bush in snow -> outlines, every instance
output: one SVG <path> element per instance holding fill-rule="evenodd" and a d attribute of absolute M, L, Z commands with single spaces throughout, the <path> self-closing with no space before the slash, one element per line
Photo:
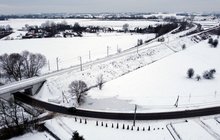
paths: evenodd
<path fill-rule="evenodd" d="M 143 44 L 143 40 L 142 39 L 138 39 L 137 42 L 137 46 L 139 46 Z"/>
<path fill-rule="evenodd" d="M 185 50 L 186 49 L 186 45 L 184 43 L 182 46 L 182 50 Z"/>
<path fill-rule="evenodd" d="M 189 68 L 187 72 L 187 74 L 188 78 L 192 78 L 194 74 L 194 69 L 193 68 Z"/>
<path fill-rule="evenodd" d="M 122 49 L 121 48 L 117 48 L 117 53 L 121 53 Z"/>
<path fill-rule="evenodd" d="M 75 95 L 77 100 L 78 104 L 82 104 L 80 103 L 82 102 L 85 95 L 86 95 L 86 91 L 88 90 L 87 85 L 84 81 L 78 80 L 80 81 L 75 80 L 77 81 L 73 81 L 69 86 L 70 89 L 69 92 Z"/>
<path fill-rule="evenodd" d="M 208 43 L 211 44 L 213 43 L 213 38 L 209 38 Z"/>
<path fill-rule="evenodd" d="M 125 23 L 127 24 L 124 24 L 122 28 L 123 28 L 124 32 L 127 32 L 129 29 L 129 24 Z"/>
<path fill-rule="evenodd" d="M 213 47 L 216 48 L 218 44 L 218 40 L 216 39 L 215 39 L 212 44 Z"/>
<path fill-rule="evenodd" d="M 215 72 L 216 74 L 216 70 L 214 69 L 209 70 L 211 71 L 205 71 L 203 74 L 203 78 L 206 79 L 213 79 L 214 77 Z"/>
<path fill-rule="evenodd" d="M 210 72 L 214 74 L 215 72 L 216 74 L 216 70 L 215 69 L 211 69 Z"/>
<path fill-rule="evenodd" d="M 75 132 L 74 130 L 73 135 L 71 139 L 72 140 L 84 140 L 83 136 L 80 136 L 78 132 L 76 130 Z"/>
<path fill-rule="evenodd" d="M 99 88 L 99 90 L 103 90 L 102 89 L 104 82 L 103 75 L 102 74 L 98 76 L 97 79 L 97 84 Z"/>
<path fill-rule="evenodd" d="M 212 47 L 216 48 L 218 44 L 218 40 L 217 39 L 213 40 L 211 37 L 208 42 Z"/>
<path fill-rule="evenodd" d="M 196 75 L 196 77 L 195 77 L 197 81 L 200 81 L 201 80 L 201 76 L 200 75 Z"/>

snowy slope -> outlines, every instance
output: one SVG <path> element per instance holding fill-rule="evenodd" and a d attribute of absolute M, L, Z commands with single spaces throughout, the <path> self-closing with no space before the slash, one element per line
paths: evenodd
<path fill-rule="evenodd" d="M 218 61 L 220 56 L 220 48 L 210 48 L 206 40 L 197 45 L 192 46 L 183 51 L 170 56 L 145 67 L 137 70 L 114 80 L 106 83 L 102 91 L 95 89 L 90 90 L 88 95 L 93 99 L 102 98 L 116 97 L 121 100 L 128 100 L 132 104 L 136 104 L 146 109 L 166 109 L 172 108 L 176 101 L 178 96 L 180 96 L 179 103 L 179 107 L 198 107 L 204 105 L 213 105 L 217 103 L 220 99 L 219 91 L 220 93 L 219 80 L 220 76 L 218 71 L 220 68 Z M 199 82 L 194 79 L 190 79 L 186 78 L 186 72 L 190 67 L 194 68 L 196 74 L 202 75 L 205 70 L 209 70 L 215 68 L 217 72 L 214 80 L 207 80 L 203 79 Z M 95 102 L 83 106 L 86 108 L 99 108 Z M 100 104 L 100 108 L 102 108 Z"/>

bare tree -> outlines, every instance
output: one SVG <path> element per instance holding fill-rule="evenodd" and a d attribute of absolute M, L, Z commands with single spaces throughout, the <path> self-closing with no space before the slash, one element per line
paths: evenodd
<path fill-rule="evenodd" d="M 124 32 L 127 32 L 129 27 L 129 24 L 125 23 L 127 24 L 124 24 L 122 28 L 123 28 Z"/>
<path fill-rule="evenodd" d="M 96 81 L 99 88 L 99 90 L 103 90 L 102 89 L 104 83 L 104 79 L 102 74 L 97 77 L 97 81 Z"/>
<path fill-rule="evenodd" d="M 0 100 L 0 127 L 4 129 L 1 129 L 4 133 L 1 132 L 0 134 L 0 138 L 4 138 L 14 136 L 21 134 L 22 134 L 27 131 L 30 130 L 31 126 L 29 122 L 32 121 L 32 115 L 29 114 L 23 111 L 25 110 L 19 106 L 16 104 L 15 104 L 13 100 L 8 101 L 1 99 Z"/>
<path fill-rule="evenodd" d="M 78 104 L 81 104 L 82 100 L 83 102 L 83 97 L 86 95 L 87 85 L 84 81 L 78 80 L 80 81 L 73 81 L 69 86 L 70 89 L 69 92 L 74 94 L 76 97 Z"/>
<path fill-rule="evenodd" d="M 41 54 L 38 53 L 34 54 L 27 51 L 23 51 L 22 54 L 22 56 L 24 60 L 24 63 L 23 61 L 25 71 L 24 76 L 26 78 L 35 77 L 33 76 L 38 76 L 40 72 L 40 71 L 46 64 L 46 57 Z"/>
<path fill-rule="evenodd" d="M 9 55 L 7 54 L 3 54 L 5 55 L 0 56 L 0 67 L 2 70 L 5 76 L 9 78 L 10 81 L 11 79 L 12 78 L 17 81 L 21 80 L 22 78 L 22 73 L 24 72 L 23 63 L 23 58 L 20 54 L 16 53 L 13 53 Z"/>
<path fill-rule="evenodd" d="M 46 64 L 46 57 L 40 54 L 34 54 L 27 51 L 25 51 L 20 54 L 16 53 L 9 54 L 4 54 L 0 56 L 0 71 L 1 71 L 3 76 L 7 78 L 11 81 L 13 80 L 17 81 L 21 80 L 25 78 L 28 78 L 39 75 L 40 71 Z"/>

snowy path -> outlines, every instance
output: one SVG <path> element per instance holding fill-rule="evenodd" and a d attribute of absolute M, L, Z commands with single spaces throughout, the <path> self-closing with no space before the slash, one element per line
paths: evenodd
<path fill-rule="evenodd" d="M 197 119 L 193 120 L 197 123 L 211 135 L 215 138 L 217 139 L 215 140 L 219 140 L 220 138 L 220 134 L 219 134 L 212 130 L 212 128 L 211 128 L 201 120 Z"/>
<path fill-rule="evenodd" d="M 182 140 L 180 136 L 173 126 L 171 122 L 170 124 L 166 125 L 167 128 L 174 139 L 175 140 Z"/>

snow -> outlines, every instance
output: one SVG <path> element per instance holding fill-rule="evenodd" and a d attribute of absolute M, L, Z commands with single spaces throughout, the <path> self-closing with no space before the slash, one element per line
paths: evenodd
<path fill-rule="evenodd" d="M 208 127 L 214 131 L 215 132 L 219 134 L 220 134 L 220 125 L 218 121 L 215 119 L 218 117 L 205 117 L 207 118 L 203 118 L 200 120 L 204 123 L 206 123 L 204 124 L 208 126 L 206 127 Z"/>
<path fill-rule="evenodd" d="M 219 48 L 214 49 L 209 47 L 206 41 L 194 46 L 195 43 L 189 38 L 178 38 L 178 36 L 194 29 L 195 28 L 176 34 L 169 34 L 165 36 L 165 42 L 155 42 L 139 47 L 139 55 L 133 53 L 120 58 L 96 65 L 83 66 L 84 72 L 74 71 L 48 79 L 46 83 L 39 94 L 34 97 L 45 101 L 49 101 L 56 104 L 59 103 L 66 106 L 72 106 L 77 104 L 71 100 L 74 98 L 68 91 L 68 85 L 74 80 L 84 80 L 90 86 L 96 85 L 96 76 L 103 74 L 106 82 L 102 91 L 94 89 L 88 92 L 85 104 L 82 105 L 81 108 L 102 110 L 111 110 L 118 111 L 118 106 L 123 106 L 119 111 L 128 111 L 133 110 L 134 103 L 138 105 L 138 111 L 156 111 L 175 109 L 173 105 L 176 101 L 178 96 L 180 97 L 178 109 L 198 108 L 202 105 L 210 106 L 216 104 L 219 100 L 218 74 L 219 65 L 216 65 L 216 60 L 219 59 Z M 52 71 L 56 69 L 56 58 L 59 57 L 59 67 L 60 69 L 79 64 L 79 56 L 82 56 L 83 63 L 89 61 L 89 51 L 91 52 L 91 60 L 107 56 L 107 46 L 109 46 L 109 55 L 117 53 L 117 47 L 123 50 L 134 47 L 140 38 L 147 40 L 155 36 L 152 34 L 141 35 L 135 34 L 119 34 L 113 33 L 111 34 L 101 34 L 101 36 L 90 36 L 79 38 L 53 38 L 41 39 L 0 41 L 0 47 L 1 53 L 21 52 L 23 50 L 28 50 L 32 52 L 44 54 L 49 59 L 50 69 Z M 202 80 L 198 82 L 194 79 L 191 80 L 186 78 L 186 70 L 191 67 L 195 68 L 196 73 L 201 75 L 206 70 L 213 68 L 217 69 L 216 78 L 213 80 Z M 175 51 L 180 51 L 183 44 L 186 44 L 187 49 L 178 53 L 174 54 Z M 49 71 L 46 66 L 44 71 Z M 137 69 L 144 66 L 145 68 Z M 175 81 L 175 86 L 172 82 Z"/>
<path fill-rule="evenodd" d="M 84 104 L 81 105 L 80 108 L 87 109 L 107 111 L 129 111 L 133 110 L 134 104 L 137 104 L 139 112 L 153 111 L 182 110 L 215 105 L 219 100 L 218 87 L 218 83 L 215 82 L 218 76 L 213 80 L 203 80 L 198 82 L 194 79 L 191 80 L 186 77 L 186 72 L 191 66 L 196 70 L 196 74 L 201 74 L 206 70 L 213 68 L 219 69 L 215 67 L 216 63 L 213 59 L 217 60 L 218 56 L 218 49 L 210 48 L 206 41 L 196 45 L 190 38 L 183 38 L 163 43 L 154 42 L 139 49 L 139 55 L 134 54 L 127 55 L 119 59 L 108 61 L 107 62 L 89 66 L 84 68 L 85 70 L 81 72 L 74 71 L 48 79 L 47 82 L 40 92 L 35 98 L 45 101 L 55 101 L 60 103 L 60 105 L 69 106 L 74 106 L 77 104 L 71 100 L 76 98 L 68 92 L 68 85 L 74 80 L 82 80 L 86 82 L 88 86 L 94 86 L 96 83 L 96 77 L 102 73 L 106 82 L 102 91 L 95 88 L 89 91 Z M 214 62 L 207 65 L 201 64 L 206 61 L 200 61 L 202 56 L 209 57 L 209 53 L 213 54 L 209 60 Z M 174 54 L 173 49 L 179 50 L 184 42 L 188 48 L 181 52 Z M 174 105 L 179 95 L 180 98 L 179 103 L 179 107 L 175 109 Z M 185 70 L 183 71 L 176 71 L 176 67 Z M 174 87 L 172 81 L 176 81 L 177 85 Z M 170 71 L 173 75 L 171 78 L 169 74 Z M 210 89 L 209 86 L 216 88 L 217 89 Z M 201 87 L 206 86 L 206 91 Z M 145 66 L 144 68 L 138 69 L 138 68 Z M 159 81 L 163 84 L 158 83 L 158 77 Z M 119 109 L 118 106 L 122 106 Z"/>
<path fill-rule="evenodd" d="M 213 137 L 206 131 L 202 127 L 192 120 L 189 120 L 191 121 L 181 123 L 177 123 L 173 124 L 174 128 L 178 133 L 180 135 L 181 139 L 186 140 L 215 140 L 214 137 Z"/>
<path fill-rule="evenodd" d="M 106 20 L 86 19 L 10 19 L 5 21 L 0 21 L 0 25 L 9 25 L 16 30 L 21 29 L 27 24 L 31 26 L 37 25 L 38 26 L 39 26 L 47 21 L 52 21 L 56 23 L 61 23 L 59 22 L 65 21 L 69 24 L 74 25 L 74 23 L 78 22 L 81 26 L 93 26 L 110 27 L 116 29 L 122 29 L 122 26 L 126 23 L 130 24 L 129 25 L 129 28 L 132 29 L 136 27 L 147 27 L 150 25 L 161 24 L 165 22 L 160 22 L 144 20 L 120 20 L 116 21 Z"/>
<path fill-rule="evenodd" d="M 24 35 L 28 32 L 24 31 L 14 31 L 13 33 L 1 39 L 2 40 L 8 40 L 21 39 L 23 35 Z"/>
<path fill-rule="evenodd" d="M 56 70 L 56 58 L 59 57 L 59 65 L 60 69 L 69 67 L 73 65 L 79 64 L 79 56 L 81 56 L 83 62 L 84 62 L 107 56 L 107 45 L 109 48 L 109 54 L 113 54 L 117 53 L 117 48 L 121 48 L 123 52 L 123 50 L 133 47 L 137 44 L 137 40 L 140 39 L 147 40 L 152 38 L 156 35 L 152 34 L 147 34 L 143 35 L 137 34 L 132 35 L 130 34 L 118 34 L 112 33 L 111 36 L 101 36 L 85 37 L 79 38 L 81 37 L 69 38 L 48 38 L 40 39 L 20 40 L 0 41 L 0 54 L 6 53 L 21 52 L 25 50 L 35 53 L 40 53 L 46 56 L 49 61 L 50 71 Z M 90 50 L 91 59 L 89 59 L 89 52 Z M 48 67 L 45 67 L 46 71 L 48 71 Z"/>
<path fill-rule="evenodd" d="M 153 140 L 153 139 L 158 140 L 168 140 L 172 139 L 172 138 L 167 129 L 165 129 L 165 125 L 162 123 L 157 123 L 151 124 L 151 130 L 149 131 L 147 130 L 150 123 L 146 122 L 137 122 L 136 125 L 133 130 L 127 130 L 127 126 L 128 124 L 130 129 L 131 129 L 132 123 L 132 121 L 128 122 L 121 121 L 105 120 L 98 120 L 99 122 L 104 121 L 104 126 L 96 126 L 96 120 L 91 119 L 87 118 L 87 124 L 84 124 L 84 118 L 81 124 L 78 117 L 78 122 L 75 122 L 75 119 L 72 117 L 57 117 L 53 119 L 46 122 L 46 127 L 53 132 L 60 138 L 64 140 L 72 138 L 72 134 L 75 130 L 76 131 L 86 139 L 93 140 L 99 140 L 104 138 L 106 140 L 111 140 L 113 139 L 117 140 L 126 139 L 126 140 L 137 139 L 143 140 L 147 138 Z M 117 123 L 119 123 L 119 129 L 115 128 Z M 122 126 L 124 124 L 125 124 L 125 128 L 123 131 Z M 114 128 L 111 128 L 112 123 L 115 125 Z M 137 127 L 139 127 L 141 131 L 137 131 Z M 109 124 L 107 128 L 105 127 L 106 123 Z M 143 127 L 145 127 L 145 131 L 143 131 Z"/>
<path fill-rule="evenodd" d="M 208 45 L 207 40 L 196 44 L 189 38 L 179 38 L 179 36 L 195 29 L 196 27 L 174 35 L 168 34 L 165 38 L 166 43 L 154 42 L 150 44 L 139 47 L 139 54 L 131 53 L 119 58 L 107 61 L 94 65 L 84 66 L 82 72 L 76 71 L 69 72 L 64 74 L 49 78 L 39 93 L 35 98 L 48 102 L 65 106 L 77 106 L 72 95 L 68 91 L 68 85 L 74 80 L 84 80 L 89 86 L 93 86 L 96 82 L 96 77 L 102 73 L 106 82 L 102 90 L 94 88 L 89 91 L 84 103 L 78 108 L 93 110 L 123 112 L 132 112 L 134 109 L 134 105 L 138 105 L 137 112 L 150 112 L 165 111 L 182 110 L 219 105 L 220 97 L 220 84 L 219 75 L 220 66 L 218 61 L 220 58 L 220 47 L 212 48 Z M 220 134 L 219 123 L 219 116 L 188 119 L 188 121 L 178 120 L 152 121 L 137 121 L 133 131 L 131 130 L 123 130 L 121 125 L 125 124 L 125 129 L 127 125 L 132 126 L 132 121 L 109 120 L 99 119 L 98 122 L 104 122 L 104 126 L 95 126 L 97 119 L 83 118 L 83 124 L 75 121 L 73 117 L 61 115 L 46 121 L 45 126 L 62 140 L 71 139 L 73 132 L 77 130 L 85 139 L 97 140 L 102 139 L 109 140 L 116 139 L 143 139 L 168 140 L 173 139 L 166 126 L 170 123 L 182 140 L 210 140 L 214 139 L 213 134 Z M 59 59 L 59 67 L 63 68 L 79 64 L 78 56 L 82 56 L 84 62 L 93 60 L 106 56 L 106 46 L 110 47 L 110 55 L 116 53 L 118 47 L 124 50 L 134 47 L 137 43 L 137 39 L 142 39 L 147 40 L 155 36 L 152 34 L 145 35 L 117 33 L 99 34 L 99 36 L 92 34 L 87 34 L 82 38 L 55 38 L 23 40 L 9 40 L 11 41 L 0 40 L 0 48 L 1 54 L 5 53 L 20 52 L 25 50 L 46 55 L 50 63 L 51 71 L 56 69 L 55 61 L 57 56 Z M 141 21 L 118 21 L 76 20 L 68 19 L 67 22 L 73 24 L 78 21 L 82 25 L 90 25 L 111 26 L 115 28 L 121 28 L 125 22 L 129 24 L 131 28 L 138 26 L 146 27 L 150 24 L 154 25 L 157 22 Z M 11 19 L 8 21 L 0 21 L 0 25 L 10 24 L 13 28 L 18 29 L 22 28 L 24 24 L 39 25 L 48 19 L 41 19 L 32 20 L 24 19 Z M 188 79 L 185 74 L 189 68 L 193 68 L 196 74 L 202 75 L 205 70 L 216 69 L 215 79 L 211 80 L 202 79 L 196 82 L 195 75 L 193 79 Z M 16 140 L 24 139 L 37 140 L 55 139 L 45 132 L 35 132 L 11 139 Z M 208 22 L 197 21 L 205 28 L 216 26 L 217 22 L 212 21 Z M 119 123 L 120 129 L 111 128 L 111 123 L 115 124 Z M 15 38 L 22 32 L 17 31 L 9 36 Z M 179 96 L 178 109 L 173 106 Z M 181 51 L 181 45 L 186 44 L 186 50 Z M 90 60 L 88 54 L 89 50 L 93 59 Z M 52 20 L 59 23 L 63 20 Z M 84 119 L 87 119 L 87 124 L 84 124 Z M 146 130 L 150 125 L 151 131 Z M 138 126 L 141 131 L 136 131 Z M 160 16 L 167 16 L 165 13 Z M 108 127 L 104 127 L 107 122 Z"/>
<path fill-rule="evenodd" d="M 135 121 L 135 126 L 131 131 L 132 124 L 133 126 L 133 121 L 113 120 L 90 118 L 77 117 L 75 116 L 60 115 L 50 120 L 46 121 L 45 126 L 60 138 L 65 140 L 71 138 L 74 131 L 76 131 L 86 139 L 97 140 L 105 138 L 106 140 L 110 140 L 114 139 L 118 140 L 123 139 L 129 140 L 134 139 L 138 139 L 143 140 L 141 139 L 160 140 L 168 140 L 173 139 L 172 135 L 177 138 L 178 137 L 183 140 L 214 140 L 216 135 L 220 134 L 218 129 L 220 125 L 215 123 L 210 123 L 214 118 L 218 117 L 218 115 L 210 116 L 205 117 L 207 121 L 204 121 L 204 117 L 188 118 L 187 120 L 183 119 L 164 120 L 152 121 Z M 205 123 L 209 123 L 210 127 L 211 128 L 206 128 L 197 121 L 203 120 Z M 119 126 L 118 130 L 116 127 L 117 123 Z M 122 128 L 124 123 L 125 129 Z M 103 121 L 103 126 L 100 125 Z M 129 125 L 129 130 L 126 129 Z M 136 130 L 139 126 L 139 131 Z M 98 127 L 96 124 L 98 120 Z M 142 131 L 144 127 L 145 131 Z M 80 119 L 82 120 L 80 124 Z M 84 122 L 86 118 L 86 123 Z M 113 123 L 113 128 L 111 127 Z M 147 129 L 150 127 L 150 130 Z M 106 126 L 107 123 L 107 128 Z"/>
<path fill-rule="evenodd" d="M 54 138 L 47 133 L 45 132 L 34 132 L 32 133 L 27 133 L 21 136 L 16 137 L 9 139 L 12 140 L 25 140 L 23 139 L 32 140 L 56 140 Z"/>
<path fill-rule="evenodd" d="M 207 43 L 207 41 L 203 41 L 203 42 L 197 45 L 189 47 L 185 50 L 165 58 L 152 64 L 120 77 L 114 80 L 107 82 L 104 86 L 102 91 L 98 91 L 97 89 L 93 89 L 89 91 L 88 95 L 92 98 L 96 99 L 100 97 L 102 98 L 115 97 L 121 100 L 129 100 L 131 104 L 136 104 L 140 106 L 145 107 L 148 109 L 155 107 L 161 108 L 162 107 L 172 107 L 174 104 L 178 96 L 180 96 L 179 105 L 181 107 L 194 106 L 198 106 L 208 104 L 216 104 L 219 100 L 219 94 L 220 89 L 219 84 L 219 80 L 220 76 L 218 72 L 220 68 L 218 64 L 220 49 L 218 48 L 215 49 L 210 47 Z M 199 82 L 194 79 L 190 79 L 186 78 L 186 72 L 190 67 L 194 68 L 196 74 L 202 75 L 205 70 L 209 70 L 215 68 L 217 72 L 214 80 L 207 80 L 203 79 Z M 96 106 L 94 101 L 94 107 Z M 88 106 L 84 107 L 87 108 Z"/>

